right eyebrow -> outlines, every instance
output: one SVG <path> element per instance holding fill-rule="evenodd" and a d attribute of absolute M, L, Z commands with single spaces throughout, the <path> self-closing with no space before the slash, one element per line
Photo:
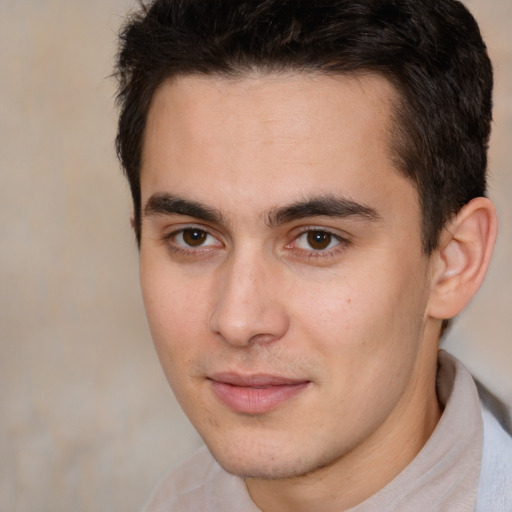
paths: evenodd
<path fill-rule="evenodd" d="M 166 193 L 156 193 L 149 198 L 144 207 L 144 216 L 173 215 L 179 215 L 191 217 L 208 222 L 218 224 L 224 224 L 224 218 L 220 211 L 202 204 L 198 202 L 189 200 Z"/>

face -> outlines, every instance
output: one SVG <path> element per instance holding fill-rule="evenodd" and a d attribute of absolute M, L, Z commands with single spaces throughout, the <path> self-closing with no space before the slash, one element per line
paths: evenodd
<path fill-rule="evenodd" d="M 374 76 L 347 78 L 294 74 L 252 76 L 241 79 L 182 77 L 162 85 L 154 97 L 147 120 L 141 177 L 143 211 L 140 267 L 143 295 L 152 335 L 164 371 L 182 407 L 217 460 L 232 473 L 254 478 L 283 478 L 301 474 L 388 446 L 395 452 L 417 426 L 435 375 L 435 344 L 429 339 L 425 312 L 429 298 L 430 262 L 421 250 L 421 221 L 416 190 L 394 167 L 387 147 L 392 133 L 390 112 L 394 91 L 384 79 Z"/>

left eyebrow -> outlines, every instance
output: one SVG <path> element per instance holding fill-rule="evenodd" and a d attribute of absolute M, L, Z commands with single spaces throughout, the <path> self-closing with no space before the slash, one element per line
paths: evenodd
<path fill-rule="evenodd" d="M 310 217 L 314 217 L 321 216 L 343 218 L 352 217 L 357 217 L 362 220 L 374 222 L 382 220 L 381 215 L 373 208 L 346 198 L 333 195 L 324 195 L 299 201 L 286 206 L 277 208 L 269 212 L 266 217 L 266 222 L 269 227 L 280 225 L 285 223 Z"/>

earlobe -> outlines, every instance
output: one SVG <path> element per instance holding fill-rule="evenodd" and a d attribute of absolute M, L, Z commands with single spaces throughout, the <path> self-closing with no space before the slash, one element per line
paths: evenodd
<path fill-rule="evenodd" d="M 497 217 L 495 207 L 489 199 L 482 197 L 478 197 L 466 204 L 444 230 L 440 238 L 440 245 L 436 255 L 436 262 L 428 308 L 429 316 L 436 319 L 447 319 L 452 318 L 461 312 L 477 292 L 486 274 L 490 261 L 497 234 Z"/>

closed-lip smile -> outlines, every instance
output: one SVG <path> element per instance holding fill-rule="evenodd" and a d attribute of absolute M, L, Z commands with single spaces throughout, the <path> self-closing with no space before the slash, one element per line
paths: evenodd
<path fill-rule="evenodd" d="M 308 380 L 283 377 L 278 375 L 262 374 L 245 375 L 232 372 L 215 373 L 208 378 L 214 395 L 225 405 L 233 411 L 239 413 L 253 415 L 261 414 L 272 411 L 285 402 L 294 397 L 306 389 L 311 382 Z"/>

